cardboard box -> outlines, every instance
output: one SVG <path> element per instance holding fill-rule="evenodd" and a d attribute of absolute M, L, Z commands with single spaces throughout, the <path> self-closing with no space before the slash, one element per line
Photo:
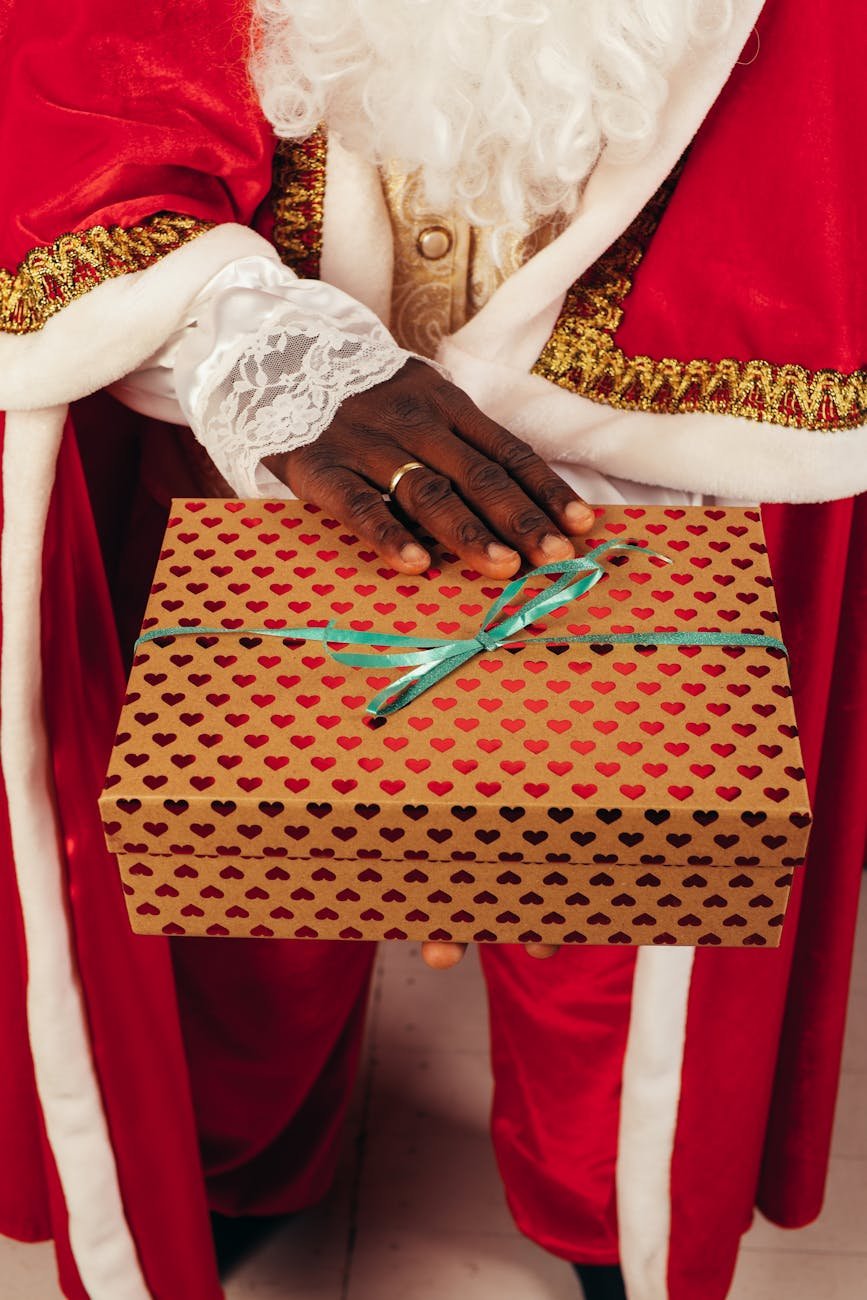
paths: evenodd
<path fill-rule="evenodd" d="M 810 816 L 784 653 L 764 647 L 654 646 L 653 632 L 702 629 L 778 634 L 778 620 L 758 510 L 638 507 L 601 509 L 588 548 L 613 538 L 651 547 L 675 562 L 670 566 L 644 553 L 608 554 L 605 576 L 591 592 L 544 619 L 548 635 L 594 635 L 594 643 L 533 645 L 484 651 L 389 718 L 371 718 L 366 701 L 400 674 L 341 665 L 325 646 L 282 639 L 282 630 L 313 625 L 441 638 L 471 636 L 500 587 L 452 561 L 416 579 L 396 575 L 335 521 L 310 504 L 222 501 L 176 501 L 144 627 L 217 627 L 226 634 L 177 636 L 148 642 L 137 653 L 101 806 L 109 848 L 117 854 L 132 925 L 139 933 L 324 938 L 448 938 L 480 941 L 771 946 L 778 944 L 793 871 L 803 862 Z M 645 645 L 604 643 L 610 633 L 636 633 Z"/>

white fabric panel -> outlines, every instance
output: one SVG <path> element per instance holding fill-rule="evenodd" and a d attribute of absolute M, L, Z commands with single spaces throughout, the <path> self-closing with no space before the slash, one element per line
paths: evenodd
<path fill-rule="evenodd" d="M 550 461 L 552 467 L 588 503 L 594 505 L 611 505 L 632 504 L 694 506 L 704 504 L 706 498 L 695 492 L 679 491 L 637 482 L 628 479 L 603 475 L 593 468 L 564 461 Z"/>
<path fill-rule="evenodd" d="M 621 1263 L 628 1300 L 667 1300 L 671 1217 L 671 1165 L 675 1143 L 686 1033 L 687 1015 L 695 949 L 639 947 L 634 977 L 629 1029 L 623 1070 L 616 1173 L 617 1205 Z"/>
<path fill-rule="evenodd" d="M 148 1300 L 151 1294 L 144 1280 L 122 1204 L 113 1151 L 91 1052 L 86 1018 L 67 919 L 66 885 L 54 799 L 54 788 L 43 707 L 40 618 L 43 538 L 66 407 L 7 416 L 3 466 L 2 604 L 3 638 L 0 672 L 0 750 L 27 956 L 27 1021 L 39 1102 L 68 1212 L 70 1242 L 77 1267 L 90 1300 Z"/>
<path fill-rule="evenodd" d="M 379 173 L 375 167 L 343 149 L 337 140 L 329 138 L 327 155 L 320 274 L 323 281 L 339 287 L 370 309 L 388 326 L 390 321 L 394 248 L 392 230 Z"/>
<path fill-rule="evenodd" d="M 487 414 L 530 442 L 543 458 L 589 466 L 604 475 L 732 500 L 808 502 L 844 498 L 867 490 L 867 440 L 864 427 L 834 432 L 794 429 L 732 416 L 701 413 L 667 414 L 642 411 L 622 411 L 578 396 L 537 375 L 473 356 L 446 339 L 437 355 L 454 379 Z"/>

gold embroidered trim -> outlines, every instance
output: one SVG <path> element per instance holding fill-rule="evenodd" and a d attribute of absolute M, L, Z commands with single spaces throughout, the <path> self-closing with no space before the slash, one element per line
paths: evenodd
<path fill-rule="evenodd" d="M 275 152 L 272 197 L 274 217 L 273 241 L 282 261 L 303 278 L 318 278 L 322 241 L 327 145 L 324 132 L 320 130 L 304 140 L 281 140 Z"/>
<path fill-rule="evenodd" d="M 663 215 L 679 174 L 678 168 L 624 234 L 569 290 L 555 327 L 532 372 L 590 400 L 620 409 L 675 413 L 701 412 L 732 415 L 793 428 L 828 431 L 857 427 L 867 422 L 867 368 L 849 373 L 826 369 L 813 371 L 795 364 L 775 365 L 765 361 L 655 359 L 645 355 L 629 356 L 616 344 L 614 336 L 624 317 L 624 302 L 632 288 L 635 272 Z"/>
<path fill-rule="evenodd" d="M 76 234 L 64 234 L 52 244 L 31 249 L 14 273 L 0 269 L 0 332 L 23 334 L 39 331 L 53 315 L 103 282 L 150 266 L 163 256 L 210 229 L 213 223 L 173 213 L 161 213 L 130 228 L 96 226 Z"/>

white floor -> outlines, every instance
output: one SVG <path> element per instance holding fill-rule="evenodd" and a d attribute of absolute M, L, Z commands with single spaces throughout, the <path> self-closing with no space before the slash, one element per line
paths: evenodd
<path fill-rule="evenodd" d="M 292 1223 L 239 1269 L 226 1286 L 226 1300 L 579 1300 L 579 1290 L 570 1269 L 518 1236 L 509 1218 L 487 1137 L 490 1080 L 485 1043 L 485 1004 L 477 963 L 471 958 L 455 971 L 439 975 L 424 969 L 415 947 L 383 944 L 376 981 L 364 1069 L 338 1185 L 325 1205 Z M 830 1181 L 825 1210 L 816 1225 L 789 1234 L 760 1220 L 745 1239 L 730 1300 L 867 1300 L 867 885 L 865 881 Z M 58 1300 L 50 1245 L 24 1246 L 0 1239 L 0 1300 Z"/>

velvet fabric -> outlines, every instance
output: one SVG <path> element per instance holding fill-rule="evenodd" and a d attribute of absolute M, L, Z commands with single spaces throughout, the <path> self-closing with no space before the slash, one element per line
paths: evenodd
<path fill-rule="evenodd" d="M 209 1206 L 228 1216 L 282 1215 L 309 1207 L 325 1196 L 331 1183 L 360 1050 L 375 944 L 301 941 L 275 944 L 252 939 L 217 945 L 207 938 L 185 943 L 172 941 L 171 947 Z"/>
<path fill-rule="evenodd" d="M 752 360 L 850 372 L 863 367 L 867 358 L 867 222 L 867 156 L 858 143 L 867 131 L 867 97 L 854 89 L 850 69 L 867 61 L 867 25 L 859 8 L 849 3 L 798 6 L 790 0 L 767 0 L 757 24 L 759 47 L 753 36 L 687 154 L 687 162 L 661 224 L 636 275 L 615 342 L 630 356 Z"/>
<path fill-rule="evenodd" d="M 71 5 L 60 0 L 5 0 L 0 9 L 0 191 L 0 265 L 12 271 L 31 248 L 95 225 L 132 225 L 160 211 L 171 211 L 210 221 L 251 223 L 270 188 L 274 136 L 258 105 L 245 67 L 250 38 L 249 8 L 244 0 L 91 0 Z"/>
<path fill-rule="evenodd" d="M 743 951 L 697 953 L 690 1002 L 678 1129 L 672 1168 L 672 1228 L 669 1271 L 670 1300 L 687 1300 L 704 1292 L 708 1278 L 729 1279 L 735 1263 L 728 1234 L 749 1227 L 754 1205 L 780 1226 L 799 1228 L 817 1216 L 822 1205 L 841 1053 L 857 903 L 867 838 L 867 754 L 863 741 L 867 710 L 867 660 L 864 655 L 867 499 L 816 506 L 766 507 L 763 513 L 785 640 L 790 650 L 794 698 L 815 820 L 805 869 L 797 873 L 780 950 L 757 954 Z M 708 1217 L 726 1228 L 708 1233 Z"/>
<path fill-rule="evenodd" d="M 5 0 L 0 9 L 0 265 L 11 272 L 32 248 L 98 224 L 130 226 L 166 209 L 209 221 L 253 223 L 269 191 L 274 142 L 248 81 L 249 10 L 237 0 L 161 0 L 120 5 L 98 0 L 76 5 Z M 131 944 L 111 860 L 105 853 L 95 809 L 123 683 L 109 598 L 87 492 L 71 431 L 65 441 L 46 546 L 44 620 L 46 679 L 55 687 L 46 703 L 55 756 L 60 819 L 64 828 L 69 872 L 70 920 L 126 1209 L 153 1294 L 212 1300 L 220 1294 L 213 1258 L 168 946 Z M 0 829 L 0 969 L 0 1038 L 4 1067 L 0 1079 L 0 1130 L 5 1163 L 0 1178 L 0 1231 L 27 1241 L 54 1235 L 64 1293 L 75 1300 L 87 1300 L 69 1248 L 64 1201 L 43 1130 L 30 1061 L 24 999 L 26 963 L 5 814 Z M 107 474 L 97 513 L 104 516 L 121 480 Z M 108 421 L 98 435 L 117 451 L 117 420 Z M 135 451 L 124 467 L 135 472 Z"/>
<path fill-rule="evenodd" d="M 829 507 L 795 510 L 778 507 L 765 512 L 772 560 L 777 557 L 792 637 L 793 675 L 808 773 L 814 783 L 815 821 L 810 850 L 811 869 L 803 877 L 798 926 L 792 937 L 792 959 L 756 1203 L 772 1221 L 792 1229 L 812 1220 L 821 1211 L 845 1024 L 855 922 L 867 846 L 867 746 L 864 741 L 867 718 L 867 500 L 864 496 Z M 814 596 L 812 615 L 801 606 L 806 573 Z"/>
<path fill-rule="evenodd" d="M 180 946 L 129 934 L 113 862 L 104 850 L 96 803 L 123 685 L 113 615 L 93 514 L 106 530 L 123 476 L 105 475 L 87 494 L 71 429 L 63 448 L 45 554 L 45 677 L 69 889 L 69 916 L 125 1209 L 153 1295 L 216 1300 L 220 1293 L 208 1237 L 207 1200 L 229 1212 L 269 1213 L 296 1208 L 323 1191 L 356 1055 L 369 953 L 346 951 L 344 977 L 298 1014 L 274 990 L 297 988 L 328 955 L 295 947 Z M 691 998 L 679 1130 L 672 1173 L 673 1214 L 669 1277 L 671 1300 L 722 1300 L 753 1203 L 789 1227 L 809 1221 L 821 1203 L 838 1070 L 851 943 L 865 834 L 867 683 L 864 647 L 867 509 L 862 501 L 765 511 L 817 818 L 813 845 L 780 953 L 700 953 Z M 617 341 L 626 349 L 682 357 L 727 355 L 843 367 L 864 363 L 864 270 L 851 264 L 863 202 L 861 129 L 849 112 L 843 65 L 855 66 L 864 28 L 854 2 L 805 10 L 788 0 L 769 0 L 757 63 L 736 73 L 697 140 L 671 208 L 640 270 Z M 127 6 L 6 0 L 0 12 L 0 146 L 0 264 L 11 270 L 30 248 L 100 222 L 130 224 L 166 208 L 214 221 L 264 224 L 273 141 L 246 80 L 247 14 L 234 0 L 135 0 Z M 614 1257 L 613 1144 L 631 965 L 630 954 L 563 954 L 563 988 L 546 997 L 559 966 L 531 965 L 522 953 L 485 955 L 492 996 L 498 1088 L 495 1140 L 519 1224 L 551 1250 L 603 1263 Z M 26 1239 L 55 1236 L 65 1295 L 87 1300 L 69 1251 L 65 1209 L 34 1094 L 24 1014 L 25 963 L 5 824 L 0 827 L 0 1143 L 0 1231 Z M 144 574 L 159 538 L 137 523 L 132 554 Z M 119 437 L 117 417 L 106 407 L 94 427 L 97 447 Z M 260 1105 L 247 1094 L 238 1059 L 254 1056 Z M 547 1123 L 583 1101 L 593 1127 Z M 264 980 L 270 992 L 251 1023 L 250 990 Z M 525 1039 L 545 1069 L 523 1071 Z M 809 145 L 799 172 L 792 132 Z M 731 282 L 748 286 L 732 312 Z"/>
<path fill-rule="evenodd" d="M 106 853 L 96 806 L 124 684 L 113 617 L 88 495 L 71 426 L 63 448 L 46 539 L 43 626 L 47 711 L 69 885 L 69 919 L 92 1035 L 92 1045 L 120 1175 L 125 1208 L 154 1294 L 188 1294 L 196 1300 L 215 1300 L 220 1294 L 213 1263 L 183 1051 L 178 1027 L 168 946 L 132 944 L 124 924 L 124 905 L 111 858 Z M 32 1080 L 22 1002 L 2 1022 L 4 1060 L 16 1065 L 0 1074 L 0 1131 L 17 1134 L 0 1176 L 0 1231 L 12 1236 L 55 1237 L 62 1287 L 70 1300 L 87 1300 L 70 1252 L 64 1203 L 43 1134 Z M 22 966 L 15 906 L 0 913 L 3 988 L 20 989 Z M 14 885 L 8 845 L 2 859 L 2 886 Z"/>

